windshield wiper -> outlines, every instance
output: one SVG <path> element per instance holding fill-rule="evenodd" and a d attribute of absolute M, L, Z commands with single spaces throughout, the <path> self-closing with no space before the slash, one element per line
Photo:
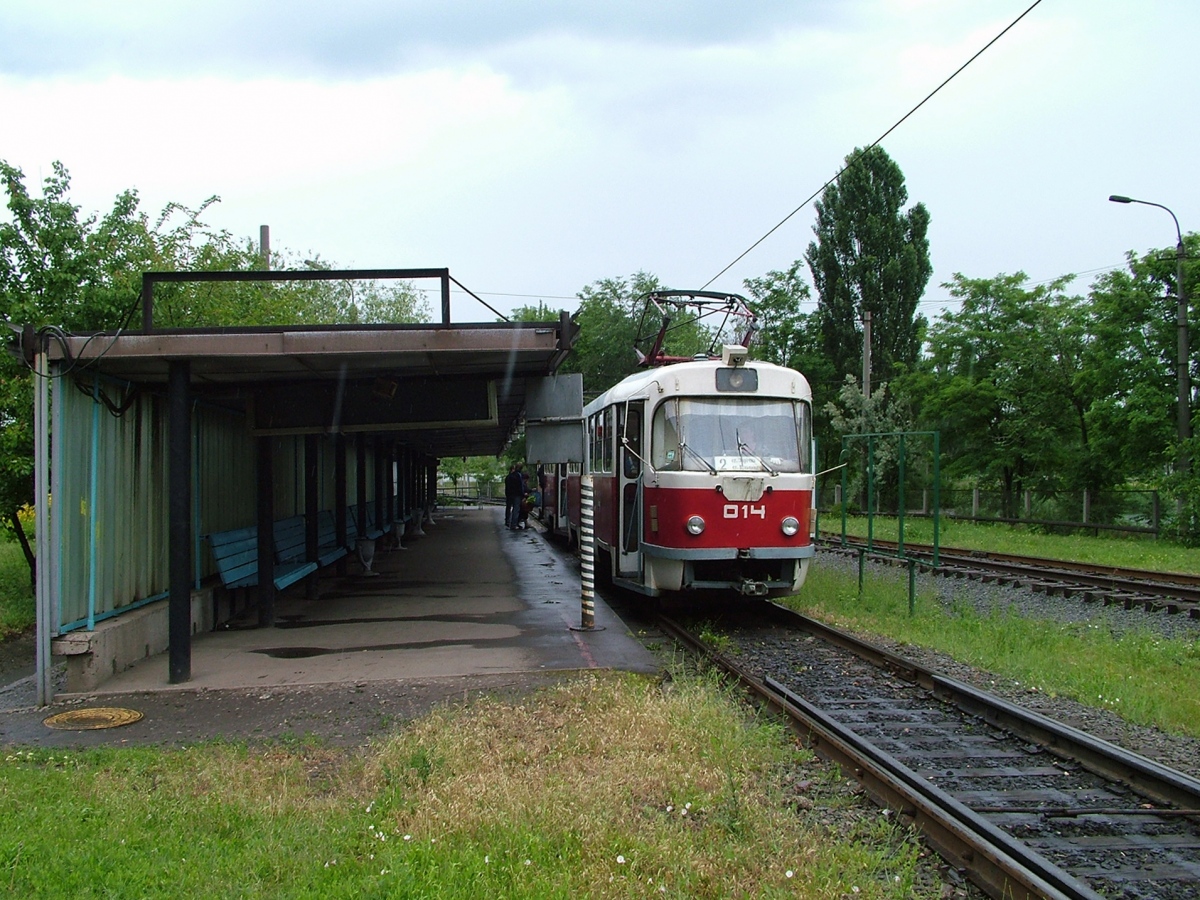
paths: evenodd
<path fill-rule="evenodd" d="M 690 453 L 714 476 L 718 474 L 716 468 L 702 456 L 687 445 L 685 441 L 680 441 L 679 445 L 681 449 Z"/>
<path fill-rule="evenodd" d="M 737 443 L 737 447 L 740 453 L 749 457 L 758 462 L 758 464 L 772 476 L 776 476 L 780 473 L 773 469 L 759 456 L 752 451 L 747 445 L 742 442 L 739 431 L 735 430 L 735 439 Z"/>

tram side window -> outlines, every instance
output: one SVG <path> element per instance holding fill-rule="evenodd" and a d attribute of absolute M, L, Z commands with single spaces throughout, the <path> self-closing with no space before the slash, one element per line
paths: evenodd
<path fill-rule="evenodd" d="M 624 459 L 624 477 L 629 478 L 637 478 L 640 472 L 642 451 L 641 440 L 641 432 L 642 426 L 640 409 L 630 407 L 625 420 L 622 444 L 627 443 L 628 449 L 622 454 Z"/>
<path fill-rule="evenodd" d="M 602 471 L 606 473 L 613 473 L 613 436 L 615 432 L 614 427 L 614 408 L 610 407 L 604 410 L 603 417 L 602 464 Z"/>
<path fill-rule="evenodd" d="M 588 418 L 588 471 L 594 473 L 597 469 L 598 458 L 597 449 L 597 439 L 596 435 L 597 423 L 597 416 L 592 416 Z"/>
<path fill-rule="evenodd" d="M 811 409 L 809 403 L 797 401 L 795 405 L 795 414 L 800 460 L 799 472 L 809 473 L 813 471 L 811 458 L 812 440 Z"/>
<path fill-rule="evenodd" d="M 591 473 L 611 473 L 613 469 L 613 409 L 610 407 L 590 417 L 588 421 L 589 449 L 589 465 Z"/>

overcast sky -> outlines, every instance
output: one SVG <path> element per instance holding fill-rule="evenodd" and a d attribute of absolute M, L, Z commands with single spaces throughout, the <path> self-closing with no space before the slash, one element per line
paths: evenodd
<path fill-rule="evenodd" d="M 1032 0 L 680 0 L 553 3 L 546 0 L 343 0 L 339 3 L 212 0 L 4 0 L 0 10 L 0 157 L 24 170 L 31 188 L 61 159 L 73 177 L 72 197 L 86 212 L 107 211 L 120 191 L 135 187 L 152 216 L 172 201 L 195 207 L 214 193 L 222 198 L 206 221 L 247 238 L 269 223 L 274 247 L 352 267 L 442 267 L 501 310 L 543 299 L 553 308 L 575 309 L 574 294 L 593 280 L 646 270 L 676 289 L 701 287 L 820 187 L 856 146 L 868 145 L 1029 6 Z M 882 143 L 906 175 L 910 198 L 928 206 L 934 275 L 922 311 L 933 318 L 949 301 L 938 284 L 958 272 L 977 278 L 1023 270 L 1036 282 L 1075 272 L 1082 292 L 1097 271 L 1121 265 L 1125 253 L 1175 245 L 1174 223 L 1163 210 L 1106 202 L 1116 192 L 1171 206 L 1185 231 L 1200 230 L 1200 196 L 1185 164 L 1198 150 L 1200 80 L 1193 69 L 1200 14 L 1196 0 L 1046 0 Z M 787 267 L 813 239 L 810 204 L 714 283 L 712 288 L 739 291 L 744 279 Z M 455 321 L 489 321 L 492 315 L 470 299 L 454 299 Z"/>

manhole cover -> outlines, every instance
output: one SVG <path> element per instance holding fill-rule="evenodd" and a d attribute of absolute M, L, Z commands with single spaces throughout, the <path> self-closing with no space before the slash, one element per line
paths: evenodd
<path fill-rule="evenodd" d="M 143 714 L 139 711 L 123 708 L 102 707 L 67 711 L 50 716 L 43 720 L 43 724 L 52 729 L 67 730 L 94 730 L 112 728 L 130 724 L 143 718 Z"/>

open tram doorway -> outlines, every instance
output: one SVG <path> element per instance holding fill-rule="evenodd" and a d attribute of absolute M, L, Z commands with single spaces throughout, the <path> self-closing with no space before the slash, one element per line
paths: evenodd
<path fill-rule="evenodd" d="M 619 513 L 620 531 L 617 558 L 617 575 L 640 581 L 642 573 L 642 493 L 644 468 L 643 443 L 644 401 L 630 401 L 623 407 L 618 407 Z"/>

